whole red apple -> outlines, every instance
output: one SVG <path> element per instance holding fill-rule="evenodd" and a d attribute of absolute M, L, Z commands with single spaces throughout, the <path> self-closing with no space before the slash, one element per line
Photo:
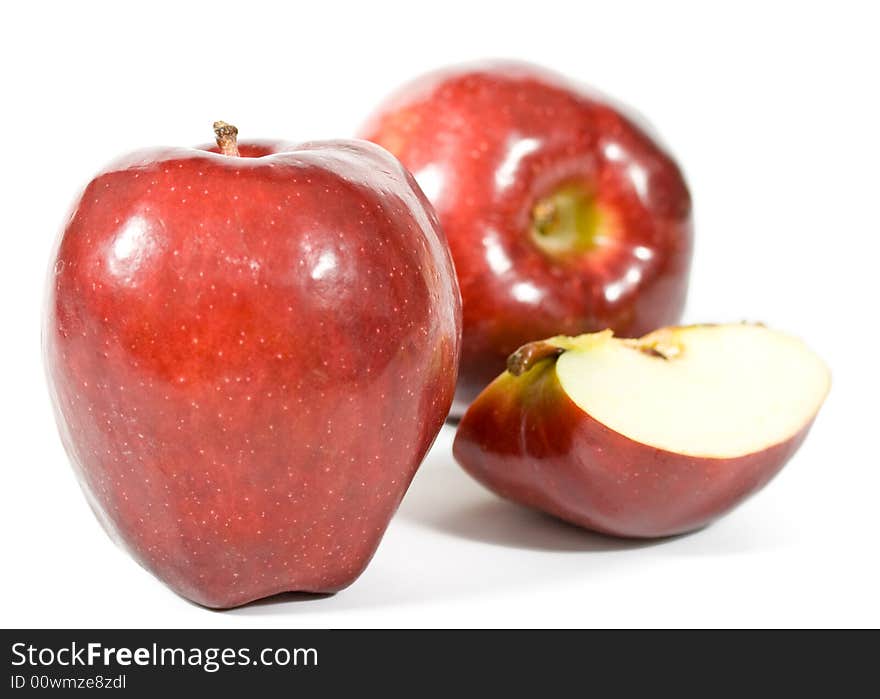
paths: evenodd
<path fill-rule="evenodd" d="M 180 594 L 205 606 L 225 608 L 284 591 L 333 592 L 350 584 L 367 565 L 414 474 L 445 419 L 453 397 L 460 344 L 460 299 L 451 259 L 434 211 L 408 173 L 390 154 L 367 142 L 327 141 L 296 146 L 274 143 L 235 144 L 235 127 L 216 124 L 221 152 L 182 148 L 143 150 L 106 169 L 87 186 L 59 240 L 50 277 L 43 339 L 48 376 L 63 441 L 92 506 L 106 528 L 147 568 Z"/>
<path fill-rule="evenodd" d="M 711 522 L 763 487 L 799 448 L 830 387 L 830 376 L 823 362 L 798 340 L 758 325 L 666 327 L 637 340 L 614 338 L 610 331 L 529 343 L 510 356 L 508 367 L 472 404 L 459 425 L 453 448 L 456 459 L 472 476 L 502 496 L 592 530 L 628 537 L 661 537 L 691 531 Z"/>
<path fill-rule="evenodd" d="M 682 174 L 670 156 L 641 128 L 615 108 L 554 73 L 524 64 L 491 63 L 461 67 L 424 76 L 391 97 L 362 130 L 362 135 L 392 151 L 415 176 L 434 205 L 449 241 L 463 294 L 463 351 L 457 398 L 466 404 L 504 367 L 505 357 L 523 343 L 560 333 L 570 335 L 610 328 L 622 336 L 636 336 L 678 320 L 685 302 L 692 243 L 691 200 Z"/>

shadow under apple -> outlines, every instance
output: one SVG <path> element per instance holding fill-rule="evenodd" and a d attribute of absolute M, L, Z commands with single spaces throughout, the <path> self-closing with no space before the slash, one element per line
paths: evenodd
<path fill-rule="evenodd" d="M 334 597 L 335 593 L 315 593 L 296 591 L 297 592 L 287 591 L 259 599 L 228 609 L 215 609 L 207 607 L 201 607 L 210 611 L 222 614 L 230 614 L 238 611 L 257 610 L 262 607 L 268 607 L 271 614 L 271 608 L 276 608 L 286 605 L 298 604 L 305 602 L 313 602 Z"/>
<path fill-rule="evenodd" d="M 567 552 L 607 552 L 637 549 L 659 544 L 670 539 L 628 539 L 611 537 L 580 528 L 553 517 L 502 499 L 486 491 L 453 463 L 445 461 L 432 464 L 418 474 L 398 513 L 398 517 L 417 525 L 426 527 L 448 535 L 504 547 L 544 551 Z"/>
<path fill-rule="evenodd" d="M 487 499 L 478 503 L 471 503 L 456 507 L 414 513 L 408 518 L 413 522 L 444 533 L 498 546 L 535 550 L 563 552 L 613 551 L 640 547 L 650 542 L 612 538 L 585 530 L 538 512 L 532 511 L 503 499 Z"/>

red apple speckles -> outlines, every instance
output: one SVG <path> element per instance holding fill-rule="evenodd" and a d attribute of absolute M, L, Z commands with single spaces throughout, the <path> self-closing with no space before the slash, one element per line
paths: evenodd
<path fill-rule="evenodd" d="M 495 63 L 443 71 L 421 78 L 390 99 L 361 131 L 365 137 L 388 148 L 412 171 L 435 206 L 450 242 L 464 302 L 463 356 L 457 397 L 468 403 L 504 366 L 505 358 L 521 344 L 555 334 L 576 334 L 610 328 L 624 336 L 635 336 L 677 320 L 684 306 L 691 253 L 691 204 L 686 184 L 676 164 L 646 133 L 618 111 L 556 75 L 528 65 Z"/>
<path fill-rule="evenodd" d="M 239 157 L 193 149 L 150 150 L 137 153 L 98 175 L 86 188 L 59 241 L 50 280 L 44 339 L 47 368 L 63 440 L 92 506 L 109 532 L 123 542 L 137 560 L 183 596 L 210 607 L 229 607 L 287 590 L 331 592 L 349 585 L 367 565 L 391 517 L 448 412 L 455 386 L 460 339 L 460 300 L 450 256 L 433 211 L 408 173 L 385 151 L 366 142 L 330 141 L 296 146 L 273 143 L 241 144 Z"/>

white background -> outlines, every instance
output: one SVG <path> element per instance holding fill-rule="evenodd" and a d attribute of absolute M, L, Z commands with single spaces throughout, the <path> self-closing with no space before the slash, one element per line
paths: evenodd
<path fill-rule="evenodd" d="M 528 2 L 303 2 L 152 2 L 146 3 L 17 3 L 4 10 L 0 56 L 3 88 L 0 220 L 2 224 L 2 419 L 0 624 L 4 626 L 742 626 L 880 625 L 880 516 L 878 270 L 880 263 L 880 126 L 878 12 L 867 3 L 734 3 Z M 601 538 L 501 502 L 469 480 L 452 461 L 447 427 L 406 497 L 369 569 L 351 588 L 330 598 L 278 600 L 224 613 L 205 611 L 175 596 L 113 546 L 94 520 L 67 464 L 51 416 L 39 350 L 39 316 L 50 249 L 72 199 L 96 170 L 122 152 L 146 145 L 189 145 L 211 140 L 210 123 L 219 117 L 239 125 L 243 138 L 278 137 L 294 140 L 350 136 L 383 95 L 407 78 L 443 64 L 484 57 L 518 57 L 559 69 L 635 107 L 652 121 L 685 168 L 696 204 L 697 246 L 687 320 L 760 320 L 801 335 L 830 363 L 835 378 L 831 394 L 806 444 L 777 480 L 733 514 L 698 534 L 659 543 L 636 544 Z"/>

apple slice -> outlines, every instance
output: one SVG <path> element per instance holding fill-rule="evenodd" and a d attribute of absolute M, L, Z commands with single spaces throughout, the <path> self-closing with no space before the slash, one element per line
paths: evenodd
<path fill-rule="evenodd" d="M 634 537 L 659 537 L 695 530 L 723 514 L 763 487 L 784 465 L 801 444 L 830 387 L 830 374 L 823 362 L 798 339 L 759 325 L 737 324 L 663 328 L 636 340 L 615 338 L 611 331 L 550 339 L 526 345 L 510 356 L 507 370 L 482 392 L 463 418 L 454 442 L 454 456 L 466 471 L 499 495 L 547 512 L 575 524 L 606 533 Z"/>

